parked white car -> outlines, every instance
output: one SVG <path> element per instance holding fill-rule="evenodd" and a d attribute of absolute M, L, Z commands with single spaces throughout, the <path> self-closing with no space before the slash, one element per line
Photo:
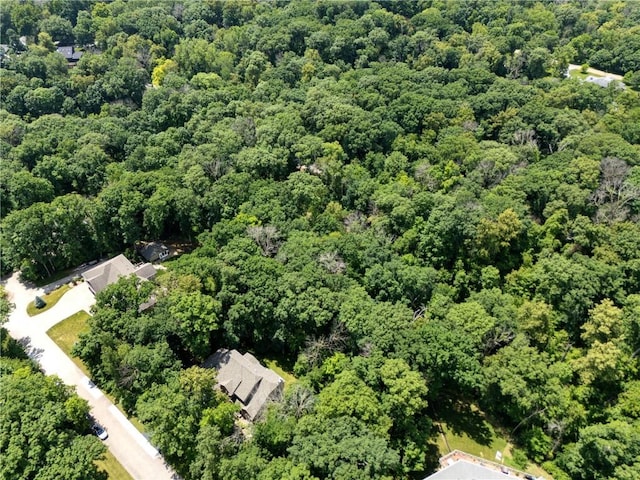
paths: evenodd
<path fill-rule="evenodd" d="M 101 440 L 105 440 L 108 438 L 108 434 L 104 428 L 100 425 L 98 423 L 94 423 L 91 428 L 96 435 Z"/>

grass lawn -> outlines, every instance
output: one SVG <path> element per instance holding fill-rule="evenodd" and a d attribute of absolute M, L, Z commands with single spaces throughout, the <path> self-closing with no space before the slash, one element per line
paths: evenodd
<path fill-rule="evenodd" d="M 27 313 L 30 317 L 44 312 L 56 305 L 56 304 L 60 299 L 70 288 L 68 284 L 65 284 L 52 292 L 41 297 L 46 303 L 44 307 L 39 309 L 35 307 L 35 300 L 29 303 L 27 307 Z"/>
<path fill-rule="evenodd" d="M 439 435 L 438 442 L 439 454 L 444 455 L 451 450 L 459 450 L 491 461 L 495 461 L 495 455 L 498 450 L 502 453 L 506 464 L 511 458 L 510 445 L 504 437 L 497 435 L 491 426 L 487 422 L 487 425 L 491 432 L 487 442 L 471 438 L 467 433 L 460 432 L 454 433 L 450 427 L 444 423 L 439 424 L 445 436 Z"/>
<path fill-rule="evenodd" d="M 72 348 L 78 339 L 80 333 L 84 331 L 88 330 L 87 321 L 91 316 L 85 311 L 81 310 L 60 322 L 46 332 L 49 336 L 83 372 L 88 378 L 90 375 L 88 369 L 84 363 L 78 358 L 71 355 Z"/>
<path fill-rule="evenodd" d="M 49 329 L 47 333 L 51 338 L 67 355 L 71 356 L 71 350 L 78 339 L 78 337 L 83 331 L 88 330 L 87 321 L 91 315 L 90 315 L 82 309 Z"/>
<path fill-rule="evenodd" d="M 579 68 L 574 70 L 569 71 L 569 77 L 577 79 L 584 80 L 589 76 L 599 77 L 599 75 L 595 75 L 587 73 L 582 73 Z"/>
<path fill-rule="evenodd" d="M 264 358 L 263 361 L 266 366 L 277 374 L 284 379 L 285 383 L 285 388 L 287 388 L 291 385 L 297 382 L 297 379 L 290 373 L 284 370 L 279 364 L 278 360 L 268 359 Z"/>
<path fill-rule="evenodd" d="M 111 453 L 107 450 L 105 454 L 105 459 L 95 462 L 97 466 L 108 474 L 109 480 L 134 480 L 124 468 Z"/>
<path fill-rule="evenodd" d="M 454 450 L 458 450 L 491 461 L 496 461 L 495 457 L 498 450 L 502 453 L 503 463 L 512 468 L 525 471 L 536 476 L 543 476 L 548 479 L 553 478 L 536 464 L 529 463 L 525 469 L 516 464 L 513 459 L 513 446 L 508 439 L 508 435 L 491 425 L 480 410 L 472 406 L 461 411 L 444 414 L 438 423 L 443 434 L 438 435 L 437 445 L 440 457 Z"/>
<path fill-rule="evenodd" d="M 72 348 L 79 336 L 81 332 L 88 330 L 87 321 L 91 316 L 85 311 L 81 310 L 60 322 L 47 331 L 47 333 L 62 350 L 69 356 Z"/>

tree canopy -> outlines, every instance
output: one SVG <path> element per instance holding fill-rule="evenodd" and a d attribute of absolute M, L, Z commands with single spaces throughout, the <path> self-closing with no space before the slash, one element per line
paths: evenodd
<path fill-rule="evenodd" d="M 171 240 L 192 245 L 192 251 L 170 262 L 152 283 L 126 277 L 100 293 L 88 328 L 74 348 L 97 382 L 143 421 L 171 464 L 184 479 L 423 478 L 437 462 L 430 446 L 438 434 L 433 422 L 455 408 L 482 409 L 523 454 L 558 478 L 606 479 L 638 477 L 638 387 L 640 367 L 640 116 L 640 9 L 636 1 L 324 1 L 186 0 L 166 2 L 6 0 L 0 13 L 0 34 L 8 46 L 0 58 L 0 241 L 2 274 L 19 269 L 24 279 L 37 280 L 94 259 L 124 252 L 134 260 L 137 241 Z M 214 391 L 215 375 L 200 366 L 219 347 L 234 348 L 277 362 L 298 379 L 252 426 L 237 422 L 235 405 Z M 52 382 L 12 364 L 3 378 L 20 403 L 29 404 L 28 392 L 53 389 L 64 404 L 68 399 Z M 45 449 L 19 468 L 78 468 L 95 451 L 79 437 L 69 456 Z M 593 67 L 625 77 L 604 87 L 567 73 L 569 63 Z M 71 44 L 83 55 L 72 68 L 56 48 Z M 53 409 L 61 431 L 77 431 L 64 412 Z"/>

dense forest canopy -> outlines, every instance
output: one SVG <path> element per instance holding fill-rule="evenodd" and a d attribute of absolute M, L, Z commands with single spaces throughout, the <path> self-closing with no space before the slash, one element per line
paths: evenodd
<path fill-rule="evenodd" d="M 26 279 L 37 279 L 95 258 L 132 250 L 136 241 L 172 238 L 192 242 L 198 248 L 174 261 L 154 284 L 125 279 L 99 295 L 90 330 L 74 348 L 98 381 L 144 422 L 167 459 L 185 479 L 300 479 L 421 478 L 435 466 L 435 424 L 444 412 L 478 407 L 507 432 L 519 451 L 558 479 L 640 479 L 640 113 L 640 4 L 633 1 L 420 0 L 415 2 L 174 0 L 169 1 L 5 0 L 0 11 L 0 34 L 6 44 L 0 68 L 0 179 L 3 274 L 18 268 Z M 220 346 L 280 360 L 298 379 L 258 422 L 243 429 L 234 424 L 234 406 L 209 390 L 215 379 L 198 365 Z M 606 87 L 565 76 L 569 62 L 625 76 Z M 55 47 L 65 45 L 84 53 L 72 68 Z M 151 311 L 137 308 L 152 295 L 158 301 Z"/>

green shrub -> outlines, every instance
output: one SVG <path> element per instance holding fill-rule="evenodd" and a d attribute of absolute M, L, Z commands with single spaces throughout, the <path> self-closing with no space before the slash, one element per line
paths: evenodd
<path fill-rule="evenodd" d="M 35 307 L 39 309 L 43 308 L 47 305 L 46 303 L 41 297 L 37 296 L 36 295 L 34 303 Z"/>

